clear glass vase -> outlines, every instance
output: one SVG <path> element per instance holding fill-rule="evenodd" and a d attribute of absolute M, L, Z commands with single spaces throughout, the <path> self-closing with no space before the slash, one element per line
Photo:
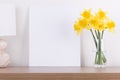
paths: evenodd
<path fill-rule="evenodd" d="M 104 49 L 103 42 L 103 38 L 104 30 L 91 30 L 93 29 L 90 30 L 93 37 L 94 43 L 96 48 L 95 57 L 95 62 L 94 62 L 97 68 L 98 67 L 103 67 L 107 62 L 106 57 L 105 57 L 103 49 Z"/>
<path fill-rule="evenodd" d="M 104 54 L 105 52 L 101 50 L 97 50 L 95 53 L 95 60 L 94 64 L 95 62 L 95 67 L 105 67 L 105 65 L 107 62 L 107 60 Z"/>

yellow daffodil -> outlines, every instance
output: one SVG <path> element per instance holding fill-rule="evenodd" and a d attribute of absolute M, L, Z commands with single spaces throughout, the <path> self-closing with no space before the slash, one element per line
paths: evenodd
<path fill-rule="evenodd" d="M 74 24 L 74 30 L 75 30 L 77 34 L 81 33 L 83 29 L 79 24 L 80 23 L 76 22 Z"/>
<path fill-rule="evenodd" d="M 83 18 L 82 19 L 78 19 L 78 22 L 81 27 L 86 28 L 88 25 L 87 20 Z"/>
<path fill-rule="evenodd" d="M 90 29 L 95 30 L 100 31 L 100 32 L 107 29 L 110 31 L 114 31 L 113 30 L 115 26 L 115 23 L 107 17 L 106 12 L 100 9 L 99 9 L 97 13 L 93 14 L 91 11 L 93 10 L 89 9 L 88 10 L 84 10 L 81 15 L 82 17 L 77 20 L 79 21 L 75 22 L 74 26 L 74 30 L 78 32 L 79 34 L 83 29 L 92 30 Z"/>
<path fill-rule="evenodd" d="M 102 31 L 106 29 L 106 27 L 104 23 L 99 23 L 97 29 L 97 30 Z"/>
<path fill-rule="evenodd" d="M 108 16 L 106 16 L 106 12 L 105 12 L 102 10 L 100 8 L 96 14 L 99 19 L 104 19 Z"/>
<path fill-rule="evenodd" d="M 89 19 L 90 18 L 92 14 L 91 13 L 91 9 L 87 10 L 83 11 L 84 12 L 80 15 L 83 17 L 87 19 Z"/>
<path fill-rule="evenodd" d="M 95 30 L 96 28 L 97 27 L 99 22 L 97 17 L 92 17 L 92 18 L 89 23 Z"/>
<path fill-rule="evenodd" d="M 114 21 L 110 20 L 112 21 L 107 22 L 107 26 L 108 30 L 113 32 L 114 30 L 115 25 Z"/>
<path fill-rule="evenodd" d="M 91 28 L 93 27 L 88 24 L 86 27 L 87 30 L 93 29 Z"/>

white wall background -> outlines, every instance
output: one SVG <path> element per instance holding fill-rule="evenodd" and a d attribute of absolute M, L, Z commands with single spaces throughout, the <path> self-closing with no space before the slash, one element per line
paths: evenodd
<path fill-rule="evenodd" d="M 17 36 L 15 37 L 0 37 L 6 39 L 8 42 L 8 48 L 7 50 L 11 56 L 12 63 L 10 64 L 15 66 L 19 65 L 23 66 L 28 65 L 28 30 L 28 19 L 29 21 L 28 14 L 28 7 L 31 5 L 36 4 L 40 5 L 44 5 L 48 6 L 50 4 L 56 5 L 61 4 L 70 4 L 72 6 L 74 4 L 78 6 L 79 9 L 80 7 L 80 13 L 82 9 L 87 8 L 91 8 L 89 7 L 96 8 L 102 8 L 107 11 L 110 15 L 110 17 L 116 21 L 116 26 L 117 28 L 115 34 L 109 33 L 110 34 L 106 33 L 104 44 L 105 42 L 105 50 L 107 50 L 106 57 L 107 55 L 108 61 L 108 66 L 120 66 L 120 60 L 119 55 L 120 57 L 120 51 L 119 47 L 120 43 L 120 27 L 119 29 L 120 21 L 120 13 L 119 6 L 120 1 L 118 0 L 0 0 L 0 4 L 6 3 L 10 3 L 15 4 L 16 8 L 17 26 Z M 82 61 L 82 65 L 85 66 L 91 66 L 93 65 L 93 61 L 91 60 L 95 60 L 93 58 L 94 54 L 93 54 L 92 50 L 94 50 L 93 41 L 91 35 L 88 31 L 84 31 L 82 35 L 81 34 L 82 41 L 81 39 L 82 54 L 82 58 L 81 56 Z"/>

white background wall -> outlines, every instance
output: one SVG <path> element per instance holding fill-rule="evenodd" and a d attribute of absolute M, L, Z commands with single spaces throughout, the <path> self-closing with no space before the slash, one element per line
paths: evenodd
<path fill-rule="evenodd" d="M 31 5 L 36 4 L 49 6 L 47 5 L 51 4 L 55 5 L 60 4 L 71 4 L 71 7 L 73 3 L 74 4 L 78 6 L 79 9 L 80 7 L 80 13 L 82 9 L 87 8 L 91 8 L 89 7 L 96 8 L 102 8 L 106 10 L 112 16 L 110 17 L 116 21 L 117 30 L 114 34 L 110 33 L 105 36 L 105 42 L 104 40 L 105 46 L 105 50 L 107 50 L 107 54 L 106 55 L 108 58 L 108 66 L 120 66 L 120 62 L 119 64 L 120 58 L 119 59 L 120 53 L 120 48 L 119 50 L 120 41 L 120 31 L 119 33 L 120 27 L 119 29 L 120 21 L 120 14 L 119 5 L 120 1 L 118 0 L 105 0 L 107 1 L 99 0 L 0 0 L 0 4 L 7 3 L 11 3 L 16 5 L 16 9 L 17 25 L 17 36 L 15 37 L 0 37 L 8 41 L 8 47 L 7 51 L 11 56 L 11 61 L 13 62 L 10 64 L 15 66 L 19 65 L 23 66 L 28 65 L 28 30 L 28 19 L 29 21 L 28 14 L 28 7 Z M 88 31 L 84 31 L 82 35 L 81 34 L 82 41 L 81 39 L 82 55 L 81 53 L 82 65 L 85 66 L 92 66 L 93 64 L 92 62 L 94 54 L 93 54 L 92 50 L 94 50 L 93 40 L 92 39 L 91 35 Z"/>

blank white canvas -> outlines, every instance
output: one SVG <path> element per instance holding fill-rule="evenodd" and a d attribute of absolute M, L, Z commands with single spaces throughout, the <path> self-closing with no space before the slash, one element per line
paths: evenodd
<path fill-rule="evenodd" d="M 75 20 L 79 15 L 79 10 L 74 7 L 75 6 L 63 5 L 57 5 L 45 6 L 41 5 L 43 6 L 31 6 L 30 10 L 29 19 L 29 27 L 30 25 L 29 34 L 30 41 L 29 47 L 30 45 L 29 53 L 30 51 L 29 58 L 29 66 L 80 66 L 80 37 L 76 35 L 74 31 L 73 26 Z"/>
<path fill-rule="evenodd" d="M 0 36 L 7 36 L 16 35 L 16 17 L 15 12 L 16 14 L 15 10 L 15 6 L 11 4 L 0 4 Z"/>

